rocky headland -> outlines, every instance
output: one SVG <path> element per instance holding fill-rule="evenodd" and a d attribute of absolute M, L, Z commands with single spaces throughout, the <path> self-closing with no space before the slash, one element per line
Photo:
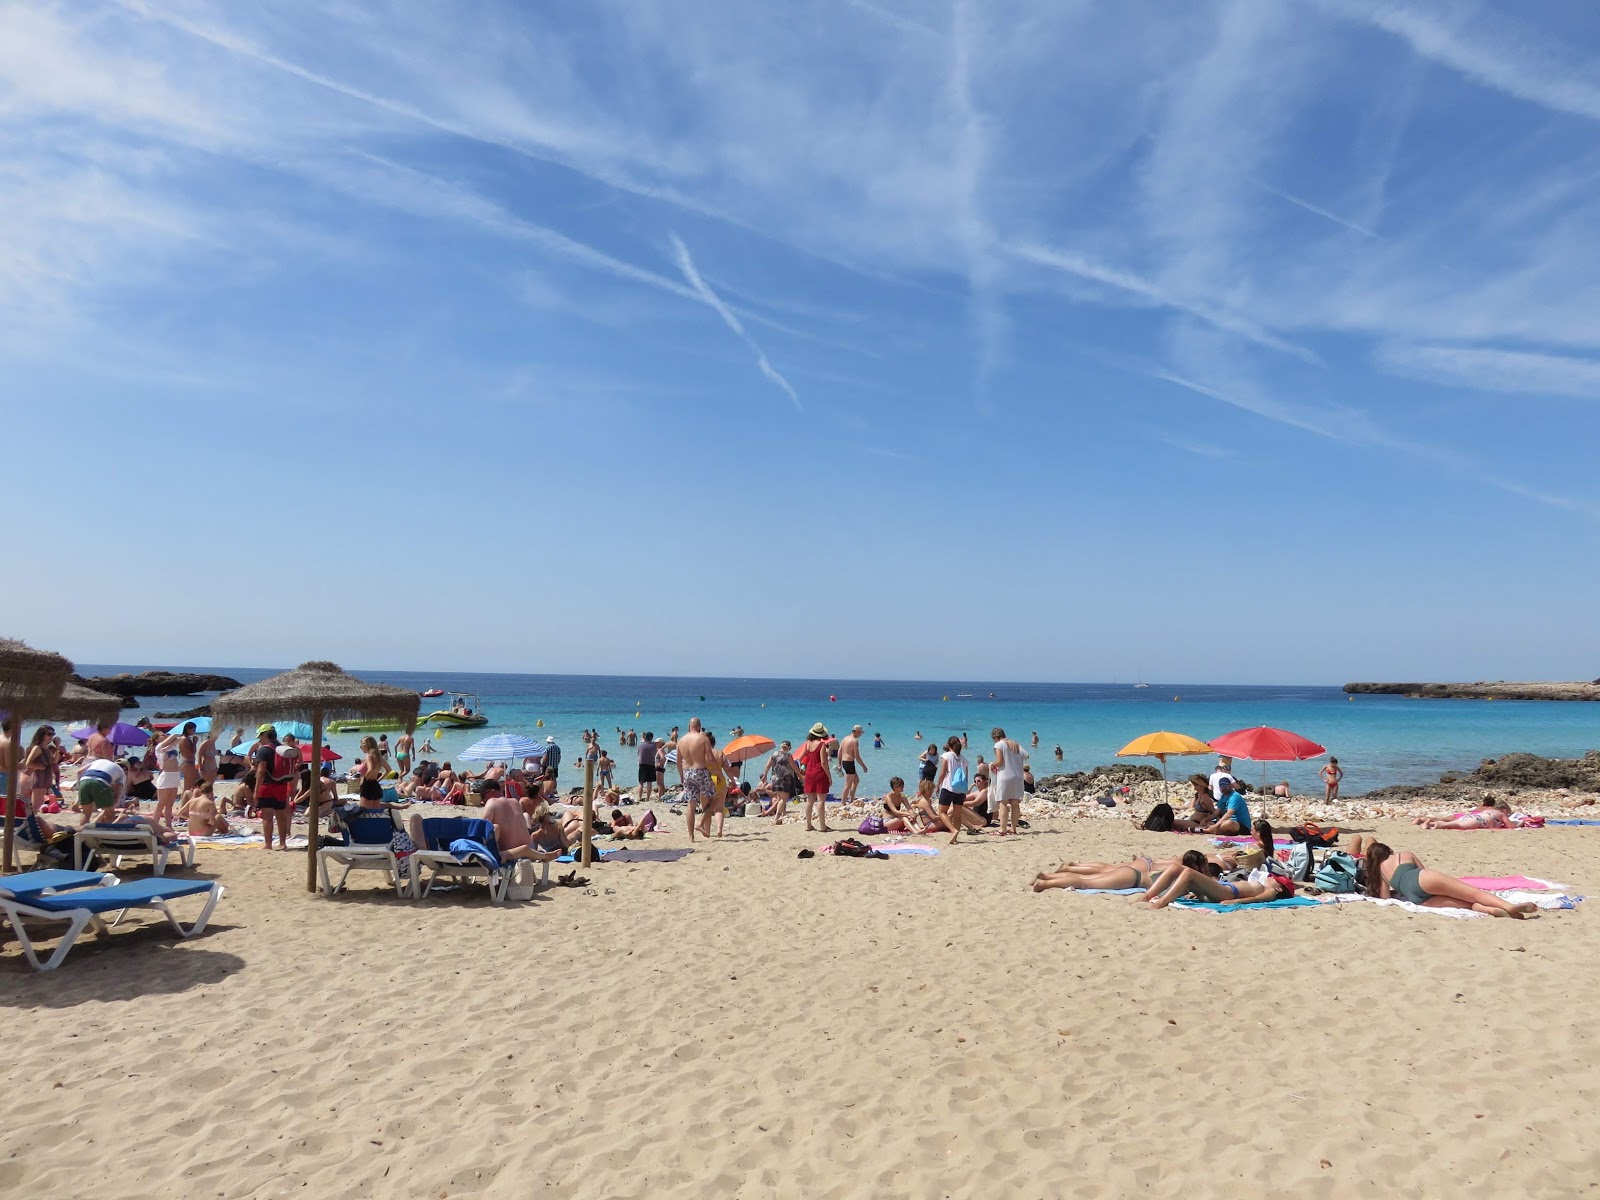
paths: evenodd
<path fill-rule="evenodd" d="M 242 683 L 230 677 L 214 674 L 161 671 L 149 671 L 136 674 L 124 673 L 112 676 L 90 677 L 72 676 L 73 681 L 96 691 L 124 698 L 186 696 L 204 692 L 218 692 L 240 687 Z"/>
<path fill-rule="evenodd" d="M 1396 695 L 1418 698 L 1459 698 L 1497 700 L 1600 701 L 1600 679 L 1593 682 L 1530 682 L 1486 681 L 1451 683 L 1398 682 L 1394 683 L 1360 682 L 1346 683 L 1343 689 L 1346 693 Z"/>

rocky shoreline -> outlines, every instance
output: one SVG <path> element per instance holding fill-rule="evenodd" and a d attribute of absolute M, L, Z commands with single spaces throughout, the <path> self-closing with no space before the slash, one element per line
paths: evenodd
<path fill-rule="evenodd" d="M 123 673 L 111 676 L 93 677 L 72 676 L 72 681 L 95 691 L 123 698 L 124 707 L 138 707 L 136 697 L 162 697 L 187 696 L 205 692 L 227 691 L 242 686 L 239 681 L 223 675 L 164 671 L 148 671 L 137 674 Z"/>
<path fill-rule="evenodd" d="M 1493 700 L 1600 701 L 1600 679 L 1591 683 L 1577 682 L 1535 682 L 1479 681 L 1470 683 L 1370 682 L 1345 683 L 1343 690 L 1350 694 L 1399 695 L 1414 698 L 1457 698 Z"/>

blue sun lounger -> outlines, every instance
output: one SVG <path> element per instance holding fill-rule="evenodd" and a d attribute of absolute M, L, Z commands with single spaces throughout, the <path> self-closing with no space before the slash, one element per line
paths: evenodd
<path fill-rule="evenodd" d="M 221 884 L 207 881 L 181 881 L 157 878 L 105 885 L 106 880 L 115 881 L 116 876 L 102 876 L 89 872 L 41 871 L 0 878 L 0 904 L 30 965 L 41 972 L 57 968 L 86 926 L 92 926 L 97 934 L 105 935 L 133 908 L 159 909 L 179 935 L 185 938 L 201 935 L 218 901 L 226 892 Z M 69 925 L 54 953 L 42 964 L 25 925 L 25 921 L 65 921 Z M 198 918 L 186 929 L 172 912 L 169 901 L 204 894 L 208 898 Z M 107 913 L 117 914 L 109 923 L 100 918 Z"/>

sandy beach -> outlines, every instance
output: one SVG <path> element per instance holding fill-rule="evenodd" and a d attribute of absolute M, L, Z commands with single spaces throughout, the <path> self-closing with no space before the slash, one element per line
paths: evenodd
<path fill-rule="evenodd" d="M 1595 1030 L 1583 1007 L 1600 982 L 1600 939 L 1583 908 L 1530 921 L 1445 919 L 1363 904 L 1229 914 L 1144 910 L 1120 897 L 1029 892 L 1033 872 L 1052 863 L 1189 849 L 1198 839 L 1133 831 L 1125 820 L 1054 817 L 1023 833 L 886 861 L 795 857 L 827 840 L 796 825 L 730 819 L 725 840 L 693 848 L 663 808 L 667 831 L 642 847 L 662 860 L 597 865 L 588 890 L 550 888 L 528 903 L 492 908 L 482 890 L 399 901 L 371 875 L 332 901 L 304 893 L 302 857 L 248 849 L 203 851 L 196 873 L 229 887 L 207 935 L 184 943 L 151 918 L 133 917 L 106 942 L 87 939 L 54 974 L 30 973 L 11 940 L 0 958 L 0 996 L 15 1030 L 0 1078 L 15 1102 L 0 1138 L 0 1190 L 37 1197 L 511 1197 L 544 1191 L 577 1196 L 1160 1195 L 1574 1195 L 1599 1179 Z M 1460 835 L 1383 821 L 1358 823 L 1448 872 L 1529 873 L 1595 892 L 1600 828 Z"/>

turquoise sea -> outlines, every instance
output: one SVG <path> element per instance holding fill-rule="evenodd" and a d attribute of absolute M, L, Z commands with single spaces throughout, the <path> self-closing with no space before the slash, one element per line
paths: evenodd
<path fill-rule="evenodd" d="M 1167 729 L 1207 739 L 1244 726 L 1267 724 L 1292 730 L 1326 746 L 1346 770 L 1346 795 L 1392 784 L 1430 782 L 1444 770 L 1472 768 L 1480 759 L 1518 750 L 1568 758 L 1600 745 L 1600 703 L 1416 700 L 1401 697 L 1347 696 L 1337 687 L 1106 684 L 671 678 L 357 671 L 362 677 L 421 691 L 433 687 L 475 693 L 491 721 L 487 728 L 431 735 L 445 759 L 487 734 L 506 732 L 556 736 L 572 763 L 582 729 L 597 728 L 617 756 L 617 729 L 663 733 L 696 715 L 722 739 L 735 724 L 750 732 L 799 741 L 815 720 L 840 734 L 857 722 L 866 728 L 867 790 L 877 792 L 891 773 L 914 779 L 915 759 L 929 739 L 967 731 L 976 753 L 996 725 L 1026 745 L 1036 730 L 1041 743 L 1033 758 L 1038 775 L 1112 762 L 1117 749 L 1142 733 Z M 1268 780 L 1288 779 L 1299 790 L 1313 790 L 1322 761 L 1266 765 Z M 149 698 L 126 718 L 196 706 L 201 700 Z M 274 674 L 276 669 L 209 667 L 175 668 L 214 671 L 248 682 Z M 151 669 L 142 665 L 81 665 L 86 676 Z M 332 736 L 334 749 L 350 755 L 359 737 Z M 631 760 L 619 756 L 620 779 L 632 779 Z M 1176 777 L 1185 770 L 1186 760 L 1173 760 L 1168 770 Z M 1058 743 L 1065 755 L 1059 768 L 1052 753 Z M 870 747 L 874 733 L 884 738 L 881 751 Z M 1259 768 L 1250 766 L 1245 777 L 1259 781 Z"/>

